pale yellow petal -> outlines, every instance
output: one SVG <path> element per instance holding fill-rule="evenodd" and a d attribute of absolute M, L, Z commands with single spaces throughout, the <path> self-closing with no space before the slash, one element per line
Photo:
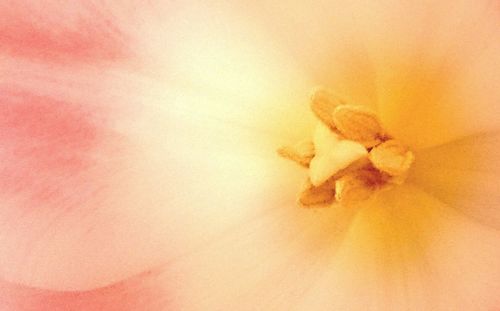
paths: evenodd
<path fill-rule="evenodd" d="M 274 207 L 236 224 L 208 243 L 173 262 L 169 267 L 173 275 L 182 275 L 182 283 L 175 293 L 180 298 L 182 310 L 211 310 L 220 308 L 238 310 L 289 310 L 301 305 L 304 298 L 314 286 L 315 282 L 327 272 L 334 256 L 355 213 L 354 209 L 344 209 L 338 206 L 332 208 L 311 210 L 291 207 L 277 201 Z"/>
<path fill-rule="evenodd" d="M 243 310 L 268 309 L 303 310 L 319 310 L 330 309 L 351 311 L 364 310 L 370 305 L 370 310 L 473 310 L 478 305 L 487 309 L 495 306 L 499 271 L 494 262 L 500 260 L 499 241 L 497 234 L 468 220 L 436 199 L 415 187 L 403 186 L 376 196 L 364 210 L 344 209 L 337 205 L 329 209 L 311 210 L 279 208 L 269 210 L 231 228 L 209 243 L 173 261 L 165 274 L 182 277 L 183 282 L 175 292 L 180 306 L 186 310 L 202 310 L 224 308 Z M 475 266 L 489 264 L 482 269 Z"/>
<path fill-rule="evenodd" d="M 499 82 L 500 46 L 498 39 L 499 19 L 492 1 L 458 1 L 450 5 L 445 1 L 429 3 L 395 3 L 390 7 L 383 7 L 387 18 L 371 24 L 373 28 L 382 28 L 386 34 L 381 38 L 373 38 L 371 45 L 377 52 L 375 57 L 380 117 L 391 134 L 414 148 L 424 148 L 448 142 L 473 133 L 497 129 L 499 125 L 497 116 L 500 112 L 498 88 L 492 87 Z"/>
<path fill-rule="evenodd" d="M 467 137 L 442 146 L 424 150 L 418 152 L 410 178 L 413 182 L 447 204 L 468 216 L 484 224 L 500 230 L 500 190 L 499 186 L 500 178 L 500 132 L 492 132 Z"/>
<path fill-rule="evenodd" d="M 321 1 L 312 6 L 302 1 L 248 4 L 248 10 L 257 26 L 264 24 L 280 44 L 288 49 L 318 84 L 326 85 L 343 95 L 353 103 L 377 108 L 384 124 L 392 135 L 415 148 L 428 147 L 481 131 L 498 128 L 497 116 L 500 112 L 498 102 L 498 77 L 500 42 L 496 39 L 500 28 L 497 7 L 494 1 L 477 1 L 473 0 L 412 2 L 387 0 L 383 1 Z"/>

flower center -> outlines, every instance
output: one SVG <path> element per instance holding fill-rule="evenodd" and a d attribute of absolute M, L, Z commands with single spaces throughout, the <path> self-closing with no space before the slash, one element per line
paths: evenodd
<path fill-rule="evenodd" d="M 313 136 L 312 140 L 300 142 L 296 145 L 283 147 L 278 150 L 278 154 L 285 158 L 292 160 L 309 169 L 309 176 L 303 188 L 300 192 L 298 200 L 301 205 L 306 207 L 327 206 L 336 201 L 345 204 L 353 203 L 365 200 L 378 191 L 384 190 L 403 183 L 414 160 L 414 155 L 408 148 L 388 134 L 384 129 L 376 114 L 367 108 L 348 104 L 333 95 L 333 93 L 325 89 L 317 89 L 312 94 L 310 107 L 319 121 Z"/>

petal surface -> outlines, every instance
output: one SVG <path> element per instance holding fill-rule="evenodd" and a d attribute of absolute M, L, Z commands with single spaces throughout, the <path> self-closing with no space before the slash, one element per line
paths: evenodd
<path fill-rule="evenodd" d="M 500 178 L 500 161 L 498 156 L 500 152 L 500 132 L 489 132 L 467 137 L 441 146 L 423 150 L 417 154 L 417 160 L 410 179 L 419 186 L 450 206 L 481 223 L 496 229 L 500 229 L 500 208 L 499 204 L 500 192 L 498 185 Z"/>
<path fill-rule="evenodd" d="M 7 0 L 0 3 L 0 51 L 14 57 L 30 59 L 54 63 L 78 63 L 111 62 L 124 59 L 132 55 L 131 34 L 125 26 L 126 17 L 131 22 L 130 2 L 125 1 L 120 5 L 111 1 L 84 1 L 68 2 L 56 0 L 51 0 L 40 3 L 29 1 L 13 1 Z"/>
<path fill-rule="evenodd" d="M 172 263 L 171 269 L 183 275 L 184 284 L 178 288 L 179 303 L 185 310 L 201 310 L 222 308 L 237 308 L 241 310 L 270 309 L 303 310 L 321 310 L 332 308 L 339 310 L 447 310 L 454 309 L 475 310 L 479 305 L 487 311 L 498 304 L 497 290 L 499 266 L 494 264 L 500 256 L 498 234 L 469 220 L 419 189 L 411 186 L 403 186 L 380 195 L 362 210 L 347 209 L 337 206 L 311 213 L 310 210 L 274 209 L 234 228 L 221 237 Z"/>

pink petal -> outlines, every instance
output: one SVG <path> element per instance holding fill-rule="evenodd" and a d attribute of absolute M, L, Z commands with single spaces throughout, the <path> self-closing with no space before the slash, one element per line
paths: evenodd
<path fill-rule="evenodd" d="M 170 290 L 165 284 L 156 269 L 152 269 L 112 285 L 87 291 L 54 291 L 37 288 L 22 286 L 2 281 L 0 283 L 0 302 L 2 305 L 2 310 L 11 311 L 65 311 L 74 310 L 103 311 L 170 310 L 176 310 L 177 306 L 174 297 L 167 294 Z M 175 279 L 170 278 L 168 283 L 174 287 Z"/>
<path fill-rule="evenodd" d="M 111 2 L 107 4 L 103 3 L 97 4 L 92 1 L 82 2 L 71 2 L 52 0 L 42 2 L 24 1 L 3 1 L 0 5 L 0 51 L 14 57 L 28 58 L 51 62 L 70 62 L 74 63 L 118 60 L 131 55 L 128 35 L 121 27 L 124 20 L 119 19 L 124 17 L 117 14 L 110 14 L 110 10 L 116 13 L 119 6 Z M 124 11 L 122 5 L 119 11 Z"/>

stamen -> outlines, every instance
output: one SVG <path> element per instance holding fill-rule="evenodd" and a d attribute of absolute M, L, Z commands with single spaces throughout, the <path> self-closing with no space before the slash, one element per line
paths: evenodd
<path fill-rule="evenodd" d="M 304 167 L 308 167 L 315 154 L 314 146 L 311 141 L 303 141 L 291 146 L 286 146 L 282 147 L 277 150 L 278 154 L 283 157 L 291 160 L 295 162 Z"/>
<path fill-rule="evenodd" d="M 370 172 L 361 170 L 349 173 L 335 181 L 335 187 L 336 195 L 335 197 L 338 202 L 346 204 L 349 204 L 365 200 L 369 198 L 373 192 L 374 189 L 373 184 L 368 181 L 367 178 L 370 179 Z"/>
<path fill-rule="evenodd" d="M 376 114 L 362 107 L 346 105 L 339 105 L 333 112 L 333 120 L 337 129 L 345 138 L 362 143 L 365 147 L 369 148 L 381 143 L 384 133 L 382 126 Z"/>
<path fill-rule="evenodd" d="M 336 96 L 334 96 L 332 92 L 327 89 L 323 88 L 317 88 L 312 92 L 311 97 L 310 108 L 319 120 L 323 122 L 325 125 L 331 129 L 335 129 L 335 124 L 333 120 L 333 112 L 337 106 L 343 104 L 343 101 Z"/>
<path fill-rule="evenodd" d="M 348 205 L 368 199 L 374 192 L 386 190 L 403 183 L 414 160 L 414 154 L 405 146 L 398 141 L 389 137 L 386 133 L 376 114 L 367 108 L 349 105 L 336 97 L 329 91 L 325 89 L 316 89 L 311 98 L 311 109 L 321 122 L 317 125 L 312 142 L 308 141 L 300 143 L 294 146 L 281 148 L 277 151 L 281 156 L 292 160 L 309 169 L 309 177 L 306 182 L 298 197 L 298 201 L 303 207 L 329 206 L 335 201 Z"/>
<path fill-rule="evenodd" d="M 414 160 L 414 154 L 396 140 L 389 140 L 371 149 L 369 154 L 369 158 L 375 168 L 392 176 L 401 176 L 406 174 Z"/>
<path fill-rule="evenodd" d="M 318 187 L 314 186 L 308 178 L 299 194 L 298 201 L 302 206 L 307 207 L 327 206 L 335 201 L 335 184 L 329 183 L 327 182 Z"/>

